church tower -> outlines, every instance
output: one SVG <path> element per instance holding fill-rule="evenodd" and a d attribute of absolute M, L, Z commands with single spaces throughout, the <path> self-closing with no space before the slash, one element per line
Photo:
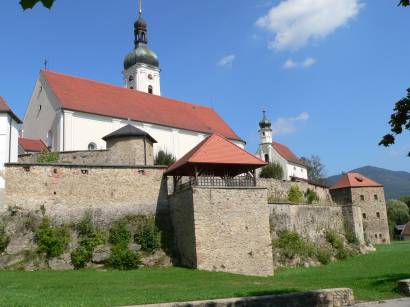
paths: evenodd
<path fill-rule="evenodd" d="M 272 134 L 271 123 L 267 117 L 266 116 L 266 111 L 263 111 L 263 117 L 261 121 L 259 123 L 260 131 L 259 129 L 260 143 L 258 153 L 261 159 L 262 159 L 266 162 L 272 162 L 271 151 L 273 138 L 272 140 Z"/>
<path fill-rule="evenodd" d="M 123 74 L 124 78 L 124 86 L 128 88 L 143 92 L 160 96 L 161 95 L 160 84 L 160 74 L 159 61 L 157 55 L 148 48 L 148 28 L 147 24 L 142 17 L 142 0 L 139 0 L 139 16 L 134 25 L 135 42 L 135 48 L 125 57 Z"/>

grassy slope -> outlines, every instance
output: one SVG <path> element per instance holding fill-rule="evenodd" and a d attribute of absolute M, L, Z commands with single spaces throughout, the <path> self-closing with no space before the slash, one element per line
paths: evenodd
<path fill-rule="evenodd" d="M 219 273 L 204 272 L 177 268 L 165 269 L 150 269 L 126 272 L 110 271 L 86 271 L 48 272 L 0 272 L 0 306 L 103 306 L 124 305 L 170 301 L 180 301 L 200 299 L 255 295 L 337 287 L 352 287 L 358 300 L 368 300 L 394 298 L 399 296 L 395 291 L 397 280 L 410 277 L 410 243 L 401 243 L 390 246 L 379 246 L 377 253 L 352 258 L 345 261 L 316 268 L 281 269 L 273 278 L 261 278 Z"/>

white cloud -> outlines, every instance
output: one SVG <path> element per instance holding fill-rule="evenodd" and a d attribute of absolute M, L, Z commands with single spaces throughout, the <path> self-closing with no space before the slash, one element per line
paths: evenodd
<path fill-rule="evenodd" d="M 290 58 L 286 60 L 284 64 L 283 63 L 283 68 L 286 69 L 303 68 L 308 68 L 315 64 L 316 62 L 316 60 L 314 58 L 310 57 L 308 59 L 307 57 L 304 61 L 300 62 L 294 60 Z"/>
<path fill-rule="evenodd" d="M 236 58 L 237 57 L 233 54 L 229 54 L 231 55 L 228 55 L 219 60 L 218 65 L 218 66 L 227 67 L 232 67 L 234 62 Z"/>
<path fill-rule="evenodd" d="M 269 43 L 269 48 L 277 50 L 296 49 L 304 46 L 310 42 L 324 38 L 333 32 L 338 28 L 344 25 L 352 18 L 357 16 L 363 6 L 362 0 L 282 0 L 279 4 L 275 6 L 264 16 L 258 19 L 256 23 L 257 26 L 274 34 L 274 38 Z"/>
<path fill-rule="evenodd" d="M 310 117 L 310 115 L 306 112 L 302 112 L 302 113 L 295 117 L 287 118 L 278 118 L 272 125 L 273 135 L 289 134 L 295 132 L 296 130 L 296 126 L 298 123 L 307 121 Z"/>

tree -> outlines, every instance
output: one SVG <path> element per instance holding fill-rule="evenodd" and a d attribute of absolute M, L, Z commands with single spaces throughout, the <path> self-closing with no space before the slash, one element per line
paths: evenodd
<path fill-rule="evenodd" d="M 324 171 L 325 167 L 321 162 L 321 158 L 317 155 L 313 155 L 309 158 L 302 157 L 301 159 L 307 168 L 308 174 L 308 178 L 313 181 L 320 183 L 324 182 L 325 178 L 325 176 Z"/>
<path fill-rule="evenodd" d="M 169 166 L 174 163 L 176 162 L 176 158 L 170 153 L 160 150 L 157 154 L 155 158 L 154 164 L 157 165 L 162 165 Z"/>
<path fill-rule="evenodd" d="M 45 7 L 50 9 L 55 1 L 56 0 L 21 0 L 20 3 L 21 7 L 25 10 L 28 9 L 32 9 L 37 3 L 41 2 Z"/>
<path fill-rule="evenodd" d="M 405 203 L 401 201 L 397 200 L 389 200 L 386 205 L 387 207 L 387 211 L 389 227 L 391 234 L 393 234 L 394 227 L 397 225 L 404 225 L 410 220 L 409 209 Z"/>
<path fill-rule="evenodd" d="M 284 176 L 284 172 L 282 167 L 279 163 L 275 162 L 274 162 L 270 164 L 269 164 L 262 168 L 261 172 L 259 176 L 259 177 L 264 178 L 271 178 L 275 179 L 282 180 Z"/>
<path fill-rule="evenodd" d="M 396 136 L 400 134 L 405 130 L 410 130 L 410 87 L 407 91 L 407 97 L 400 99 L 395 105 L 394 112 L 391 116 L 389 123 L 391 127 L 391 133 L 385 135 L 379 144 L 387 147 L 395 143 Z M 410 158 L 410 151 L 408 154 Z"/>
<path fill-rule="evenodd" d="M 400 0 L 399 5 L 400 6 L 409 6 L 410 4 L 410 0 Z"/>
<path fill-rule="evenodd" d="M 405 203 L 406 203 L 410 210 L 410 196 L 404 196 L 399 199 L 399 200 Z"/>

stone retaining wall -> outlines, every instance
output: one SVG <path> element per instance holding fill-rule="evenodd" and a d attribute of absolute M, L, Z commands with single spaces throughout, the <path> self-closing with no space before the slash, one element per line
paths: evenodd
<path fill-rule="evenodd" d="M 288 197 L 288 193 L 291 187 L 296 185 L 304 193 L 309 189 L 315 191 L 319 199 L 318 203 L 322 205 L 334 205 L 328 188 L 323 187 L 314 185 L 304 181 L 299 181 L 295 182 L 271 179 L 258 178 L 258 186 L 267 188 L 268 197 L 273 198 L 277 202 L 282 202 L 287 201 Z"/>
<path fill-rule="evenodd" d="M 142 214 L 157 215 L 159 211 L 168 211 L 167 200 L 167 185 L 163 175 L 165 168 L 157 167 L 108 166 L 84 165 L 63 165 L 9 164 L 5 169 L 6 185 L 3 208 L 17 207 L 24 210 L 37 210 L 41 207 L 45 208 L 48 214 L 62 221 L 81 218 L 86 210 L 92 209 L 101 221 L 110 220 L 129 214 Z"/>
<path fill-rule="evenodd" d="M 319 307 L 332 307 L 353 306 L 355 302 L 353 292 L 351 289 L 345 288 L 338 288 L 336 289 L 328 289 L 313 291 L 302 293 L 294 293 L 278 295 L 271 295 L 239 298 L 221 299 L 204 301 L 178 302 L 157 304 L 145 305 L 137 305 L 141 307 L 233 307 L 231 306 L 240 307 Z"/>

